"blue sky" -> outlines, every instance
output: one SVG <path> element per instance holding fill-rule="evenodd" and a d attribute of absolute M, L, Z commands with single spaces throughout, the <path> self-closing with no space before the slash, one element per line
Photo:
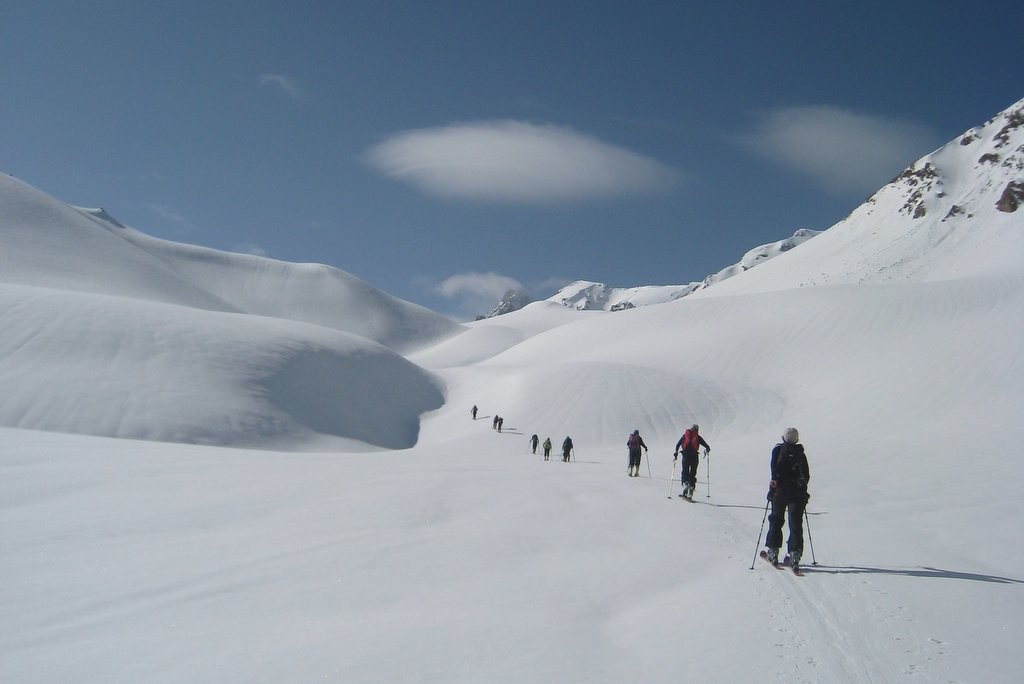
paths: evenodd
<path fill-rule="evenodd" d="M 161 238 L 295 261 L 315 261 L 341 268 L 394 295 L 459 318 L 484 313 L 509 285 L 520 284 L 538 298 L 577 278 L 618 286 L 688 283 L 735 262 L 750 248 L 789 236 L 798 228 L 825 229 L 914 160 L 1024 96 L 1019 64 L 1024 42 L 1011 26 L 1020 12 L 1017 3 L 899 2 L 820 3 L 549 2 L 58 2 L 9 0 L 0 7 L 0 168 L 73 205 L 105 208 L 122 222 Z"/>

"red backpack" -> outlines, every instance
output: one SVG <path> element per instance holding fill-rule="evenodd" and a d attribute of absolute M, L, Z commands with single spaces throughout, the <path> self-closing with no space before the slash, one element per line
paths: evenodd
<path fill-rule="evenodd" d="M 696 450 L 699 446 L 699 438 L 692 428 L 685 431 L 682 441 L 682 446 L 683 450 L 692 449 Z"/>

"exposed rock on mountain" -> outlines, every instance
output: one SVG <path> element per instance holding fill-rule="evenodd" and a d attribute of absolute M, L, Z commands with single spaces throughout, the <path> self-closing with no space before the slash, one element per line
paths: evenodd
<path fill-rule="evenodd" d="M 509 289 L 504 294 L 501 300 L 489 313 L 484 316 L 480 316 L 477 320 L 494 317 L 520 310 L 533 301 L 529 294 L 523 290 L 519 289 Z"/>

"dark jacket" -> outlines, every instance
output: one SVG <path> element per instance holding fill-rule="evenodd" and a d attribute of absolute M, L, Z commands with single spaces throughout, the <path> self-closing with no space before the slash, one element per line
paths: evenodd
<path fill-rule="evenodd" d="M 787 492 L 800 491 L 806 491 L 810 478 L 809 467 L 803 445 L 782 442 L 773 447 L 771 461 L 771 479 L 777 483 L 777 487 Z"/>

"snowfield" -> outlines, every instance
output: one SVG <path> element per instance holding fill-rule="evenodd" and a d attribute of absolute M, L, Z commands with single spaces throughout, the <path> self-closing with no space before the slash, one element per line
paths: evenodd
<path fill-rule="evenodd" d="M 74 209 L 11 178 L 0 177 L 0 612 L 0 674 L 9 682 L 673 682 L 683 680 L 726 682 L 1018 682 L 1022 671 L 1014 656 L 1024 617 L 1020 444 L 1024 443 L 1024 211 L 997 211 L 1001 190 L 1024 169 L 1021 102 L 911 167 L 933 166 L 936 175 L 901 177 L 828 231 L 692 294 L 619 312 L 579 311 L 545 300 L 511 314 L 460 326 L 388 296 L 341 272 L 164 243 L 122 226 L 105 214 Z M 798 427 L 812 468 L 803 579 L 757 561 L 771 448 L 789 425 Z M 694 504 L 680 500 L 671 453 L 683 430 L 696 421 L 713 451 L 700 465 Z M 638 478 L 626 478 L 626 435 L 638 428 L 649 447 Z M 533 433 L 555 443 L 551 462 L 529 451 Z M 575 461 L 564 464 L 556 454 L 566 434 L 575 441 Z M 505 418 L 501 434 L 490 428 L 495 414 Z M 998 150 L 1000 164 L 977 161 Z"/>

